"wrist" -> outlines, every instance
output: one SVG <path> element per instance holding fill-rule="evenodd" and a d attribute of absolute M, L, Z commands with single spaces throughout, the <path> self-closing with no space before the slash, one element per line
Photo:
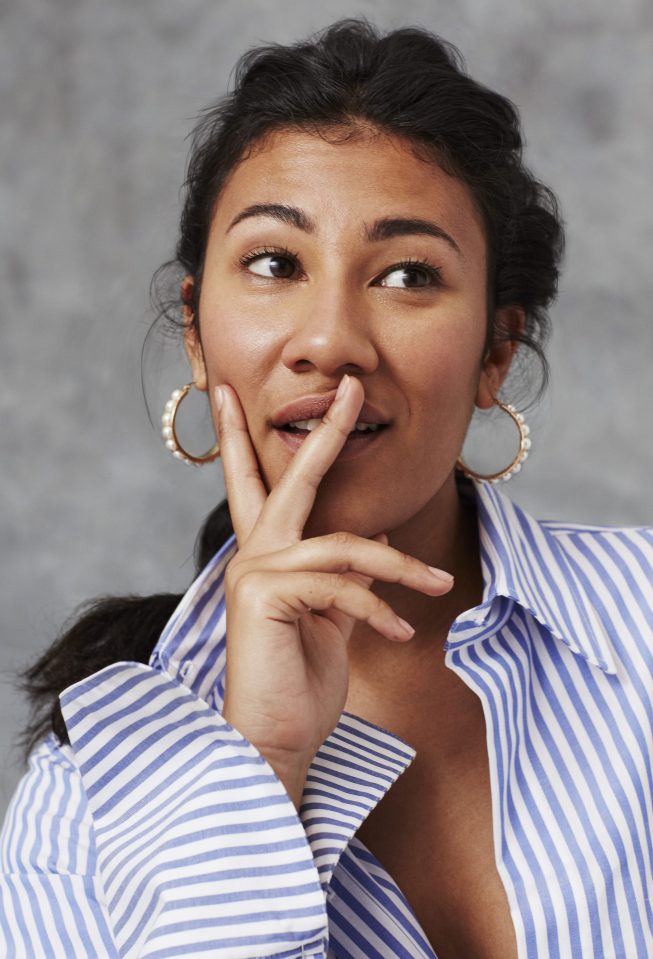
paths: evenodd
<path fill-rule="evenodd" d="M 283 785 L 298 811 L 301 803 L 305 782 L 310 764 L 310 760 L 300 756 L 257 743 L 252 743 L 270 766 Z"/>
<path fill-rule="evenodd" d="M 284 787 L 297 810 L 300 806 L 305 782 L 312 758 L 304 755 L 279 748 L 269 744 L 260 742 L 256 736 L 249 734 L 243 727 L 247 724 L 239 724 L 237 717 L 232 716 L 227 710 L 223 710 L 222 717 L 238 732 L 262 755 Z"/>

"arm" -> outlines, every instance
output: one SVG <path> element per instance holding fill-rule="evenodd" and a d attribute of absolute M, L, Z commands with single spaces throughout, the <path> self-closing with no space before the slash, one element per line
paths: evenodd
<path fill-rule="evenodd" d="M 92 956 L 98 959 L 118 959 L 119 955 L 113 936 L 102 883 L 98 875 L 93 825 L 79 773 L 72 759 L 69 747 L 59 747 L 51 734 L 30 754 L 28 770 L 21 780 L 9 805 L 0 837 L 0 955 L 9 959 L 46 956 L 56 959 Z"/>
<path fill-rule="evenodd" d="M 280 956 L 322 956 L 326 953 L 327 923 L 324 895 L 304 829 L 287 792 L 263 756 L 214 710 L 183 686 L 159 670 L 138 663 L 117 663 L 66 690 L 61 696 L 62 710 L 82 777 L 95 827 L 99 868 L 104 880 L 112 926 L 121 956 L 187 956 L 189 952 L 233 959 Z"/>
<path fill-rule="evenodd" d="M 132 662 L 114 664 L 67 689 L 60 697 L 75 759 L 74 763 L 52 744 L 33 753 L 32 769 L 18 789 L 4 825 L 2 855 L 2 955 L 126 959 L 204 955 L 217 959 L 325 957 L 328 937 L 325 898 L 306 835 L 290 797 L 266 760 L 206 703 L 161 671 Z"/>

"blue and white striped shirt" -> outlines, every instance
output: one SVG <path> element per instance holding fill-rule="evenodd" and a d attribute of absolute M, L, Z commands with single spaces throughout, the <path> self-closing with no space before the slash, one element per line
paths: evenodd
<path fill-rule="evenodd" d="M 10 805 L 0 839 L 0 954 L 8 959 L 211 957 L 215 959 L 389 959 L 434 959 L 435 955 L 398 885 L 356 836 L 357 828 L 412 761 L 416 750 L 391 732 L 345 712 L 312 761 L 299 814 L 267 761 L 221 717 L 225 676 L 225 620 L 223 572 L 237 545 L 232 537 L 187 591 L 154 649 L 150 663 L 118 662 L 67 688 L 59 698 L 72 745 L 60 745 L 52 732 L 36 747 Z M 455 619 L 446 643 L 446 664 L 481 697 L 486 721 L 497 868 L 507 894 L 521 959 L 646 959 L 653 956 L 653 685 L 652 532 L 535 521 L 492 486 L 476 483 L 484 588 L 482 603 Z"/>

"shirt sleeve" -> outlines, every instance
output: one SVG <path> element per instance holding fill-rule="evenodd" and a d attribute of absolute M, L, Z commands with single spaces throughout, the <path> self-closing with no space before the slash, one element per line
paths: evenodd
<path fill-rule="evenodd" d="M 50 754 L 45 779 L 42 768 L 30 785 L 25 780 L 5 826 L 13 836 L 20 816 L 33 823 L 21 857 L 12 852 L 17 842 L 7 841 L 2 892 L 10 918 L 4 929 L 9 956 L 46 954 L 53 959 L 84 955 L 128 959 L 204 956 L 214 959 L 325 959 L 329 945 L 325 895 L 304 827 L 282 783 L 261 754 L 201 698 L 162 671 L 140 663 L 119 662 L 66 689 L 60 698 L 75 763 Z M 62 827 L 61 800 L 52 784 L 57 780 L 61 791 L 77 797 L 72 818 Z M 53 836 L 63 836 L 69 830 L 64 853 L 52 855 Z M 41 798 L 31 814 L 30 789 Z"/>
<path fill-rule="evenodd" d="M 328 925 L 325 895 L 302 822 L 282 783 L 261 754 L 201 698 L 162 671 L 140 663 L 116 663 L 65 690 L 60 699 L 74 757 L 79 791 L 84 793 L 95 855 L 86 857 L 83 894 L 111 932 L 100 955 L 123 959 L 204 956 L 214 959 L 323 959 L 328 950 Z M 81 919 L 62 906 L 58 914 L 66 928 L 78 929 Z M 54 828 L 52 802 L 44 801 L 42 831 Z M 56 958 L 82 953 L 62 949 Z"/>
<path fill-rule="evenodd" d="M 117 959 L 119 955 L 113 936 L 102 883 L 97 873 L 93 823 L 79 773 L 72 759 L 70 747 L 61 747 L 51 734 L 30 753 L 27 771 L 19 783 L 9 805 L 0 837 L 0 955 L 12 959 L 46 956 L 56 959 L 92 956 L 101 959 Z"/>

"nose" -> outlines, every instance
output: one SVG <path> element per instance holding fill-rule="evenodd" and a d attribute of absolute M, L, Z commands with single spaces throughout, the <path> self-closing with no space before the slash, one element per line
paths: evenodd
<path fill-rule="evenodd" d="M 345 373 L 364 374 L 373 372 L 378 367 L 379 358 L 374 339 L 373 327 L 368 307 L 344 291 L 325 291 L 323 287 L 297 305 L 297 315 L 291 333 L 283 347 L 281 358 L 285 366 L 296 373 L 313 369 L 328 377 L 341 376 Z"/>

